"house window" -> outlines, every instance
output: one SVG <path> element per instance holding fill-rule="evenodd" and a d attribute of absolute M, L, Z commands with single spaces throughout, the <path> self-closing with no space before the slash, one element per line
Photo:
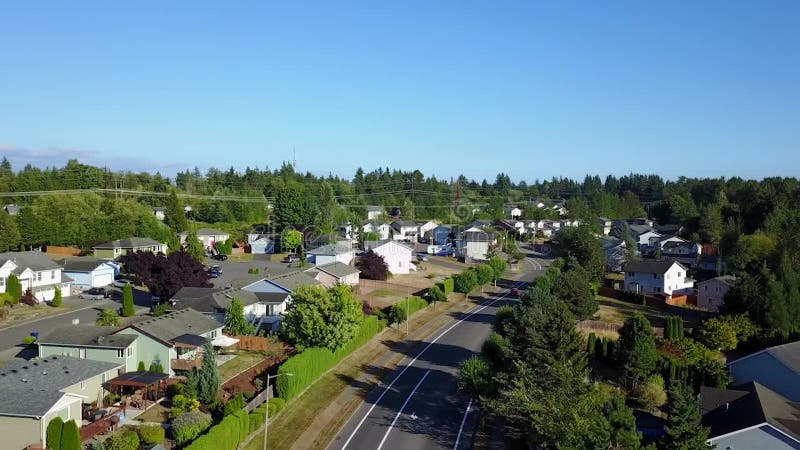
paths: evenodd
<path fill-rule="evenodd" d="M 55 270 L 51 270 L 51 280 L 54 280 L 55 278 Z"/>
<path fill-rule="evenodd" d="M 0 277 L 0 287 L 4 287 L 5 286 L 6 278 L 4 277 Z"/>
<path fill-rule="evenodd" d="M 678 271 L 677 276 L 680 277 L 682 276 L 680 271 L 679 273 Z"/>
<path fill-rule="evenodd" d="M 656 279 L 657 278 L 657 274 L 653 274 L 653 278 Z"/>
<path fill-rule="evenodd" d="M 36 275 L 36 280 L 38 281 L 42 281 L 42 274 L 41 272 L 37 272 Z"/>
<path fill-rule="evenodd" d="M 107 373 L 103 373 L 102 376 L 102 383 L 106 383 L 104 382 L 108 381 L 108 375 Z"/>
<path fill-rule="evenodd" d="M 78 354 L 79 359 L 86 359 L 86 349 L 84 348 L 80 348 L 79 351 L 79 356 Z"/>
<path fill-rule="evenodd" d="M 118 349 L 117 352 L 117 358 L 122 358 L 124 355 L 124 349 Z"/>
<path fill-rule="evenodd" d="M 132 352 L 133 348 L 132 347 L 128 347 L 127 350 L 127 356 L 130 357 L 132 356 Z"/>

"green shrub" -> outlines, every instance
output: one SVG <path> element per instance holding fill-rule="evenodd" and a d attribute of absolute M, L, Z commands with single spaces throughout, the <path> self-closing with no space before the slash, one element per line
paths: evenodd
<path fill-rule="evenodd" d="M 169 418 L 175 418 L 187 412 L 194 411 L 198 411 L 200 404 L 198 400 L 189 396 L 181 394 L 176 394 L 172 399 L 172 407 L 169 413 Z"/>
<path fill-rule="evenodd" d="M 166 303 L 160 303 L 162 304 L 158 304 L 153 307 L 153 315 L 156 317 L 160 317 L 168 313 L 169 312 L 170 304 Z"/>
<path fill-rule="evenodd" d="M 54 297 L 51 303 L 52 307 L 60 307 L 62 304 L 62 293 L 60 288 L 56 288 L 55 291 Z"/>
<path fill-rule="evenodd" d="M 4 293 L 0 293 L 0 306 L 8 305 L 12 304 L 12 299 L 11 295 L 6 292 L 2 292 Z"/>
<path fill-rule="evenodd" d="M 251 268 L 246 272 L 249 274 L 257 274 L 259 273 L 259 269 L 257 268 Z"/>
<path fill-rule="evenodd" d="M 61 418 L 57 416 L 50 421 L 47 426 L 46 431 L 46 445 L 48 449 L 55 450 L 60 450 L 61 446 L 61 439 L 64 422 Z"/>
<path fill-rule="evenodd" d="M 78 426 L 74 420 L 65 421 L 61 436 L 60 450 L 81 450 L 82 446 Z"/>
<path fill-rule="evenodd" d="M 394 305 L 390 309 L 390 317 L 393 323 L 400 323 L 406 320 L 408 315 L 412 315 L 416 312 L 428 306 L 427 301 L 417 296 L 410 296 L 410 297 Z"/>
<path fill-rule="evenodd" d="M 477 276 L 475 271 L 470 269 L 463 272 L 459 274 L 454 277 L 454 290 L 457 292 L 467 294 L 473 290 L 477 286 L 478 280 Z"/>
<path fill-rule="evenodd" d="M 190 442 L 198 436 L 211 425 L 211 417 L 198 411 L 191 411 L 178 415 L 172 422 L 173 437 L 180 446 Z"/>
<path fill-rule="evenodd" d="M 106 440 L 106 450 L 139 450 L 140 440 L 139 436 L 136 431 L 127 430 L 120 433 L 116 433 Z"/>
<path fill-rule="evenodd" d="M 386 322 L 379 319 L 375 316 L 368 316 L 361 322 L 354 338 L 335 352 L 325 348 L 308 348 L 301 353 L 290 358 L 280 366 L 278 373 L 292 373 L 293 377 L 283 376 L 276 380 L 279 397 L 288 401 L 292 399 L 298 395 L 324 373 L 337 364 L 340 360 L 365 343 L 386 327 Z"/>
<path fill-rule="evenodd" d="M 205 434 L 184 448 L 187 450 L 236 450 L 240 442 L 250 434 L 251 430 L 251 421 L 246 412 L 242 411 L 237 412 L 224 417 L 222 421 L 213 427 Z"/>
<path fill-rule="evenodd" d="M 226 416 L 234 413 L 241 410 L 245 408 L 245 400 L 243 394 L 240 393 L 230 399 L 225 405 L 224 410 L 224 415 Z"/>
<path fill-rule="evenodd" d="M 143 424 L 137 430 L 140 438 L 142 442 L 153 445 L 162 443 L 165 439 L 165 431 L 163 427 L 159 424 Z"/>
<path fill-rule="evenodd" d="M 144 362 L 145 361 L 139 361 L 137 367 L 137 371 L 140 372 L 145 372 L 146 370 L 146 366 Z"/>
<path fill-rule="evenodd" d="M 445 295 L 443 290 L 441 289 L 439 284 L 438 284 L 428 289 L 427 296 L 428 300 L 432 302 L 443 302 L 447 300 L 447 296 Z"/>
<path fill-rule="evenodd" d="M 135 311 L 133 293 L 131 284 L 126 284 L 123 289 L 123 299 L 122 316 L 126 317 L 130 317 L 135 315 Z"/>
<path fill-rule="evenodd" d="M 38 339 L 34 336 L 28 335 L 23 338 L 23 344 L 26 345 L 30 345 L 34 344 L 37 340 Z"/>
<path fill-rule="evenodd" d="M 448 278 L 444 280 L 443 280 L 442 284 L 445 295 L 448 295 L 454 292 L 454 279 L 452 278 Z"/>
<path fill-rule="evenodd" d="M 653 410 L 666 404 L 667 398 L 664 388 L 664 382 L 661 376 L 656 375 L 652 377 L 646 382 L 639 385 L 635 393 L 635 398 L 645 410 Z"/>
<path fill-rule="evenodd" d="M 268 403 L 269 416 L 272 417 L 283 409 L 286 403 L 284 399 L 280 398 L 271 398 Z"/>

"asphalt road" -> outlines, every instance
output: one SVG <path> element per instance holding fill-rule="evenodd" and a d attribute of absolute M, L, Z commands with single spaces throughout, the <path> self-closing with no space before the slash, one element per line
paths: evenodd
<path fill-rule="evenodd" d="M 340 431 L 330 446 L 331 449 L 413 449 L 470 448 L 477 419 L 474 409 L 467 410 L 471 400 L 458 392 L 456 380 L 459 362 L 477 353 L 490 332 L 498 306 L 514 301 L 501 293 L 459 315 L 428 339 L 419 343 L 404 362 L 367 396 L 366 400 Z M 525 278 L 528 282 L 543 271 L 548 262 L 543 260 L 530 261 L 525 270 Z M 505 287 L 524 287 L 526 283 L 507 282 Z"/>

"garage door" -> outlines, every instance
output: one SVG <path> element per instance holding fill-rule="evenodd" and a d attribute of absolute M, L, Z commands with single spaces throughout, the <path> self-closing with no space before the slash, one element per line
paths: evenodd
<path fill-rule="evenodd" d="M 100 274 L 93 277 L 92 287 L 103 287 L 107 286 L 113 282 L 113 274 L 110 273 L 106 274 Z"/>

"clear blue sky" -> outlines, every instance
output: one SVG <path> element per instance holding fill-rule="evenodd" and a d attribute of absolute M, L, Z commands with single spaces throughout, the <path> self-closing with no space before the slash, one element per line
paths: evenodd
<path fill-rule="evenodd" d="M 505 171 L 515 180 L 600 173 L 657 172 L 666 177 L 800 175 L 800 2 L 795 0 L 745 1 L 600 1 L 572 2 L 374 1 L 359 2 L 184 2 L 92 2 L 88 1 L 6 2 L 0 29 L 0 151 L 15 163 L 60 164 L 69 156 L 119 169 L 174 171 L 188 167 L 276 167 L 291 158 L 294 145 L 300 170 L 351 176 L 357 167 L 417 169 L 445 178 L 461 173 L 479 179 Z"/>

